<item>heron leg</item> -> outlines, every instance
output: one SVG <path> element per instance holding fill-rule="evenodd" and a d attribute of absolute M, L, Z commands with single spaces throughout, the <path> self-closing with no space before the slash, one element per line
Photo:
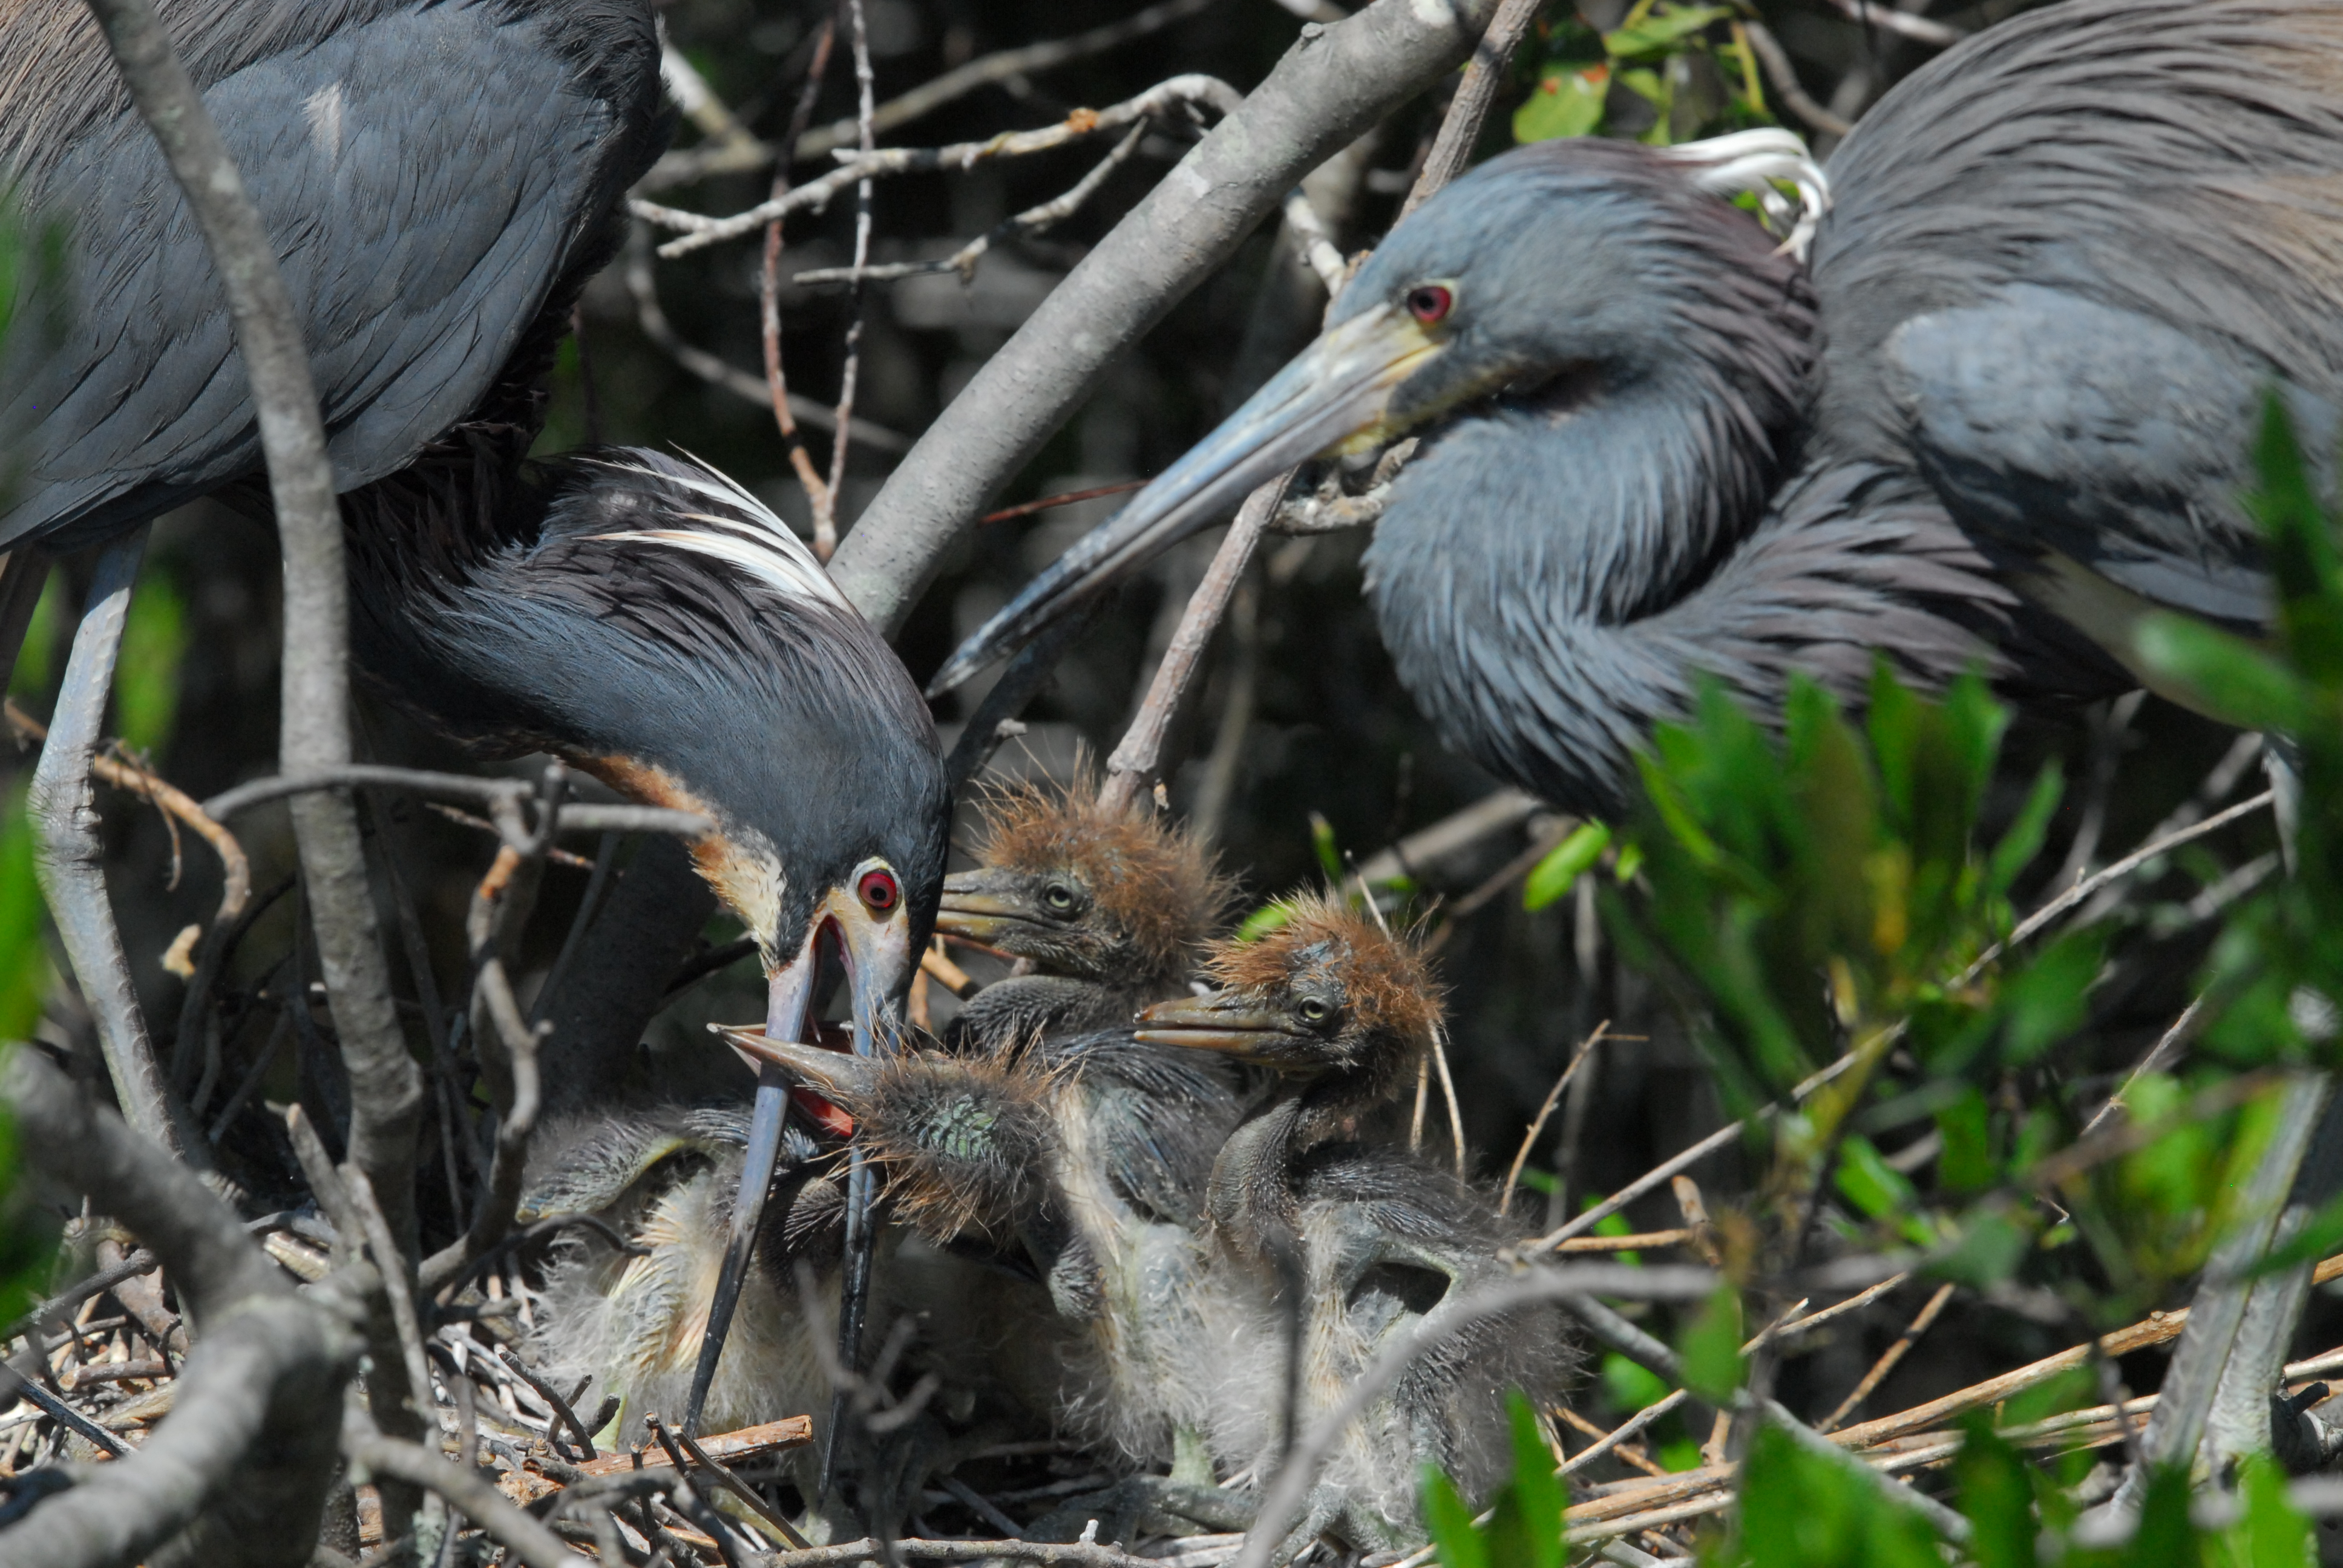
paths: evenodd
<path fill-rule="evenodd" d="M 100 1044 L 124 1116 L 133 1127 L 184 1159 L 206 1166 L 206 1145 L 158 1070 L 109 901 L 103 874 L 103 849 L 90 771 L 147 530 L 143 525 L 103 546 L 66 667 L 51 726 L 30 785 L 26 809 L 34 830 L 35 869 L 75 977 L 94 1017 Z"/>

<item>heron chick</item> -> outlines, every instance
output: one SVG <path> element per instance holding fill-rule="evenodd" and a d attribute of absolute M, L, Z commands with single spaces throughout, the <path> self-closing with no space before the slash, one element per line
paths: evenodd
<path fill-rule="evenodd" d="M 1060 792 L 1029 785 L 997 791 L 985 804 L 978 868 L 945 879 L 936 930 L 1029 962 L 1038 970 L 990 984 L 969 1001 L 949 1025 L 947 1043 L 992 1050 L 1028 1041 L 1044 1031 L 1089 1030 L 1125 1024 L 1139 1006 L 1181 990 L 1230 902 L 1232 887 L 1202 844 L 1151 814 L 1125 813 L 1104 807 L 1081 786 Z"/>

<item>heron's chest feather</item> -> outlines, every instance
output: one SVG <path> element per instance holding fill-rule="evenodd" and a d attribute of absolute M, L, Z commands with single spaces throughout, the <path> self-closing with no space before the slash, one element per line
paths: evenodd
<path fill-rule="evenodd" d="M 692 841 L 689 847 L 698 870 L 729 909 L 740 918 L 750 935 L 769 945 L 779 930 L 788 879 L 771 845 L 761 834 L 727 822 L 725 815 L 666 769 L 638 759 L 620 756 L 582 756 L 573 759 L 574 764 L 621 794 L 644 804 L 697 813 L 719 824 L 716 830 Z"/>

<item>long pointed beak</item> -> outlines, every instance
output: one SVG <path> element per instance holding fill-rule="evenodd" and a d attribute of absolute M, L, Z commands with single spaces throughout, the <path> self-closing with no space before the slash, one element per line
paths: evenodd
<path fill-rule="evenodd" d="M 1031 638 L 1045 626 L 1234 508 L 1246 493 L 1298 461 L 1349 445 L 1355 438 L 1380 439 L 1393 390 L 1443 347 L 1405 313 L 1381 304 L 1330 329 L 1212 432 L 1111 518 L 1076 543 L 962 645 L 928 687 L 931 697 L 949 690 Z"/>
<path fill-rule="evenodd" d="M 1214 992 L 1202 997 L 1173 1000 L 1151 1006 L 1139 1013 L 1134 1037 L 1139 1042 L 1212 1050 L 1252 1063 L 1275 1067 L 1317 1064 L 1318 1040 L 1300 1030 L 1282 1013 L 1252 1007 L 1227 992 Z"/>
<path fill-rule="evenodd" d="M 989 869 L 954 874 L 945 881 L 936 921 L 937 932 L 987 946 L 996 945 L 1003 934 L 1035 925 L 1029 901 L 1001 889 L 1003 873 Z"/>
<path fill-rule="evenodd" d="M 786 1118 L 790 1074 L 780 1065 L 768 1060 L 759 1066 L 740 1184 L 733 1207 L 730 1230 L 687 1403 L 683 1431 L 697 1436 L 701 1414 L 743 1286 L 775 1169 Z M 807 1038 L 820 960 L 821 937 L 819 925 L 807 937 L 797 957 L 769 976 L 766 1039 L 795 1041 Z"/>
<path fill-rule="evenodd" d="M 719 1031 L 735 1050 L 758 1060 L 760 1073 L 767 1065 L 777 1067 L 796 1081 L 809 1085 L 825 1095 L 858 1101 L 868 1098 L 876 1084 L 879 1071 L 871 1059 L 820 1046 L 783 1040 L 766 1034 L 729 1028 Z"/>

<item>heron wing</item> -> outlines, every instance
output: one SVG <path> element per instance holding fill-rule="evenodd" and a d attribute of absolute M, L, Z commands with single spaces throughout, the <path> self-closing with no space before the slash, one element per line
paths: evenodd
<path fill-rule="evenodd" d="M 246 64 L 209 85 L 205 97 L 268 228 L 308 345 L 339 489 L 377 479 L 472 410 L 502 370 L 562 274 L 601 241 L 615 153 L 648 119 L 657 75 L 646 29 L 639 103 L 596 96 L 539 25 L 478 4 L 398 9 Z M 257 470 L 258 430 L 226 303 L 202 237 L 145 126 L 126 113 L 102 122 L 38 167 L 31 210 L 65 228 L 70 265 L 61 334 L 15 346 L 19 371 L 0 383 L 0 428 L 25 431 L 26 483 L 0 521 L 0 545 L 32 535 L 71 545 Z"/>
<path fill-rule="evenodd" d="M 2037 284 L 2153 322 L 2237 365 L 2266 367 L 2318 397 L 2343 398 L 2343 15 L 2334 0 L 2074 0 L 1996 25 L 1912 75 L 1865 116 L 1829 165 L 1836 203 L 1814 241 L 1813 271 L 1828 340 L 1818 431 L 1825 446 L 1883 461 L 1902 461 L 1900 407 L 1885 383 L 1887 343 L 1914 316 L 1999 303 L 2011 285 Z M 2252 437 L 2247 423 L 2230 440 L 2242 452 Z M 2038 411 L 2057 408 L 2046 380 Z"/>
<path fill-rule="evenodd" d="M 2247 628 L 2259 628 L 2268 609 L 2259 537 L 2237 499 L 2251 487 L 2250 445 L 2264 397 L 2281 388 L 2312 451 L 2330 451 L 2338 423 L 2335 405 L 2299 387 L 2281 387 L 2277 368 L 2141 312 L 2115 307 L 2066 290 L 2023 284 L 2000 290 L 1981 304 L 1917 316 L 1900 326 L 1885 345 L 1885 388 L 1923 468 L 1956 518 L 2007 559 L 2021 581 L 2041 578 L 2040 564 L 2066 557 L 2139 599 Z"/>

